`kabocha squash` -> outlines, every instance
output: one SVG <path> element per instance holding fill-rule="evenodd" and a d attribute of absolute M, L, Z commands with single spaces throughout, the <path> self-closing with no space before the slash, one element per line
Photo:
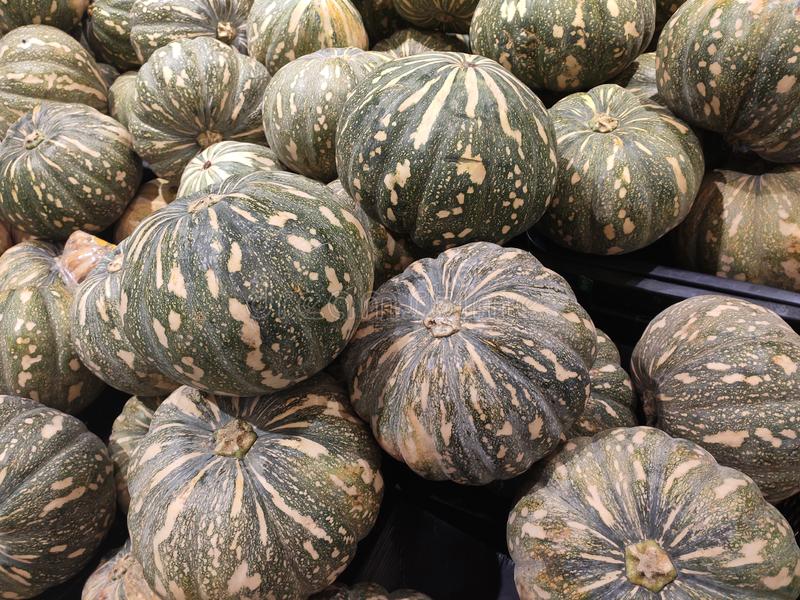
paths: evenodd
<path fill-rule="evenodd" d="M 370 41 L 373 45 L 387 37 L 407 25 L 397 13 L 394 7 L 393 0 L 352 0 L 353 4 L 359 12 L 368 35 Z"/>
<path fill-rule="evenodd" d="M 460 33 L 465 33 L 469 32 L 471 21 L 477 5 L 479 4 L 478 0 L 394 0 L 395 9 L 401 17 L 415 26 L 425 29 L 440 29 Z"/>
<path fill-rule="evenodd" d="M 702 147 L 692 130 L 665 109 L 653 103 L 642 102 L 638 96 L 616 85 L 606 84 L 585 93 L 571 95 L 555 104 L 549 111 L 557 139 L 559 166 L 558 179 L 553 200 L 540 224 L 540 230 L 558 244 L 578 251 L 597 254 L 617 254 L 637 250 L 654 242 L 678 225 L 688 214 L 703 178 L 704 162 Z"/>
<path fill-rule="evenodd" d="M 369 40 L 360 14 L 349 0 L 254 0 L 248 20 L 247 31 L 250 55 L 266 66 L 273 76 L 282 66 L 302 56 L 324 48 L 336 47 L 345 48 L 350 47 L 368 50 Z"/>
<path fill-rule="evenodd" d="M 230 141 L 224 141 L 212 145 L 201 152 L 188 163 L 181 176 L 180 185 L 177 192 L 178 197 L 205 190 L 214 184 L 219 183 L 234 175 L 241 175 L 261 171 L 269 172 L 283 169 L 274 151 L 266 146 L 256 144 Z"/>
<path fill-rule="evenodd" d="M 111 525 L 114 515 L 114 498 L 113 469 L 104 444 L 77 419 L 28 399 L 10 396 L 0 396 L 0 472 L 3 476 L 0 480 L 0 521 L 3 529 L 0 559 L 0 598 L 32 598 L 78 573 L 90 560 Z"/>
<path fill-rule="evenodd" d="M 431 600 L 430 597 L 423 593 L 411 590 L 400 590 L 390 593 L 383 587 L 377 584 L 371 583 L 361 583 L 349 588 L 341 584 L 337 584 L 326 589 L 310 597 L 310 600 Z"/>
<path fill-rule="evenodd" d="M 367 52 L 354 48 L 328 48 L 299 58 L 280 69 L 268 85 L 264 96 L 263 122 L 267 140 L 281 162 L 293 171 L 327 183 L 336 178 L 336 131 L 346 100 L 353 89 L 380 65 L 390 61 L 389 57 L 376 52 Z"/>
<path fill-rule="evenodd" d="M 130 541 L 126 541 L 125 545 L 106 558 L 91 575 L 84 585 L 80 600 L 159 600 L 158 596 L 149 588 L 143 574 L 141 567 L 131 554 Z"/>
<path fill-rule="evenodd" d="M 657 429 L 637 427 L 606 431 L 592 438 L 581 438 L 569 443 L 552 459 L 534 487 L 517 503 L 508 520 L 507 541 L 515 566 L 515 584 L 522 600 L 549 598 L 556 600 L 643 598 L 672 598 L 792 600 L 800 593 L 800 552 L 788 523 L 775 508 L 765 502 L 752 480 L 738 471 L 718 465 L 711 455 L 690 441 L 672 438 Z"/>
<path fill-rule="evenodd" d="M 131 104 L 135 98 L 136 84 L 138 73 L 134 71 L 121 74 L 109 88 L 108 99 L 108 110 L 109 114 L 127 128 L 129 121 L 131 110 Z"/>
<path fill-rule="evenodd" d="M 134 0 L 92 0 L 85 29 L 87 40 L 95 55 L 112 64 L 121 70 L 136 69 L 143 62 L 138 58 L 131 42 L 131 19 L 130 15 Z"/>
<path fill-rule="evenodd" d="M 665 310 L 651 322 L 634 350 L 632 361 L 632 377 L 643 401 L 647 420 L 668 433 L 696 442 L 711 452 L 720 463 L 739 469 L 754 479 L 768 500 L 776 502 L 800 491 L 800 426 L 797 416 L 800 406 L 800 337 L 775 313 L 747 301 L 719 296 L 699 296 L 679 303 Z"/>
<path fill-rule="evenodd" d="M 29 233 L 50 239 L 65 239 L 74 231 L 100 232 L 117 220 L 136 191 L 141 179 L 141 164 L 133 149 L 133 141 L 128 131 L 112 118 L 82 104 L 43 103 L 18 120 L 9 130 L 0 147 L 0 209 L 6 221 Z"/>
<path fill-rule="evenodd" d="M 366 535 L 376 519 L 382 493 L 382 479 L 378 469 L 380 455 L 366 427 L 350 411 L 345 393 L 329 376 L 320 375 L 291 389 L 268 396 L 246 399 L 216 398 L 188 387 L 179 388 L 156 409 L 149 432 L 135 449 L 128 469 L 131 503 L 128 520 L 134 554 L 153 590 L 163 598 L 214 598 L 220 600 L 245 597 L 304 598 L 330 584 L 352 559 L 358 541 Z"/>
<path fill-rule="evenodd" d="M 379 67 L 353 91 L 345 104 L 337 133 L 337 168 L 344 188 L 367 212 L 392 231 L 408 236 L 415 245 L 425 248 L 441 248 L 479 240 L 503 242 L 524 231 L 540 219 L 550 201 L 556 176 L 555 135 L 543 105 L 538 98 L 496 62 L 478 56 L 455 53 L 429 53 L 391 61 Z"/>
<path fill-rule="evenodd" d="M 457 37 L 436 32 L 427 32 L 414 29 L 404 29 L 395 33 L 374 46 L 373 50 L 377 52 L 384 52 L 391 58 L 400 58 L 435 51 L 458 52 L 467 52 L 466 46 Z"/>
<path fill-rule="evenodd" d="M 143 184 L 132 201 L 128 205 L 120 218 L 114 226 L 114 241 L 118 244 L 130 235 L 142 220 L 157 210 L 164 207 L 176 198 L 179 188 L 174 184 L 164 179 L 153 179 Z"/>
<path fill-rule="evenodd" d="M 796 85 L 800 72 L 799 54 L 800 24 L 795 3 L 770 0 L 749 3 L 730 0 L 690 0 L 679 9 L 663 30 L 657 47 L 657 83 L 660 95 L 671 110 L 691 124 L 723 134 L 730 143 L 757 153 L 767 160 L 790 163 L 800 162 L 800 138 L 796 135 L 800 122 L 800 85 Z"/>
<path fill-rule="evenodd" d="M 131 29 L 130 38 L 138 59 L 143 63 L 158 49 L 176 40 L 205 36 L 214 38 L 247 55 L 247 17 L 253 0 L 135 0 L 132 6 L 130 15 Z"/>
<path fill-rule="evenodd" d="M 105 82 L 109 88 L 113 83 L 120 75 L 119 71 L 112 65 L 105 63 L 97 63 L 98 69 L 101 73 Z"/>
<path fill-rule="evenodd" d="M 589 89 L 612 79 L 646 49 L 653 36 L 655 28 L 655 3 L 650 0 L 614 0 L 607 2 L 585 2 L 581 0 L 567 0 L 554 9 L 552 4 L 535 0 L 520 0 L 514 8 L 505 0 L 481 0 L 472 21 L 470 39 L 473 51 L 498 61 L 531 88 L 565 92 Z"/>
<path fill-rule="evenodd" d="M 173 42 L 155 52 L 138 72 L 135 101 L 131 103 L 128 125 L 134 137 L 136 150 L 159 177 L 177 181 L 187 163 L 198 153 L 212 144 L 225 140 L 262 143 L 264 136 L 261 121 L 261 103 L 269 75 L 263 65 L 214 39 L 202 37 Z"/>
<path fill-rule="evenodd" d="M 526 252 L 481 242 L 446 251 L 435 259 L 422 259 L 379 288 L 370 299 L 369 311 L 344 356 L 343 366 L 350 386 L 352 406 L 371 426 L 378 441 L 387 452 L 425 478 L 475 485 L 515 477 L 552 451 L 582 412 L 590 391 L 589 369 L 594 359 L 596 331 L 565 281 Z"/>
<path fill-rule="evenodd" d="M 0 39 L 0 140 L 11 125 L 43 100 L 86 104 L 102 112 L 107 112 L 107 86 L 93 58 L 80 44 L 66 33 L 50 26 L 40 25 L 30 25 L 15 29 Z"/>
<path fill-rule="evenodd" d="M 619 75 L 614 79 L 613 83 L 625 88 L 636 95 L 643 100 L 662 103 L 659 98 L 656 80 L 656 54 L 653 52 L 649 52 L 640 55 Z"/>
<path fill-rule="evenodd" d="M 52 26 L 62 30 L 68 31 L 74 28 L 81 20 L 90 0 L 6 0 L 0 3 L 0 36 L 16 28 L 27 25 L 36 24 Z"/>
<path fill-rule="evenodd" d="M 730 278 L 792 290 L 800 292 L 800 164 L 761 169 L 752 174 L 726 170 L 717 170 L 709 174 L 704 181 L 692 211 L 676 232 L 675 251 L 679 262 L 687 268 Z"/>

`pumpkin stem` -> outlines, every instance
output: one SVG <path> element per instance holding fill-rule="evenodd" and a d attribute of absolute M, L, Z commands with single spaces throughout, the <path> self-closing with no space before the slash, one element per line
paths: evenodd
<path fill-rule="evenodd" d="M 223 141 L 224 138 L 222 134 L 218 132 L 206 130 L 200 133 L 196 138 L 197 143 L 204 149 L 216 143 Z"/>
<path fill-rule="evenodd" d="M 24 141 L 24 145 L 26 150 L 31 150 L 37 147 L 45 138 L 44 134 L 40 130 L 36 129 L 30 133 L 25 136 Z"/>
<path fill-rule="evenodd" d="M 218 40 L 222 41 L 224 43 L 229 44 L 234 41 L 236 37 L 237 31 L 233 24 L 229 22 L 225 21 L 226 22 L 219 22 L 217 26 L 217 32 L 216 36 Z"/>
<path fill-rule="evenodd" d="M 652 540 L 645 541 L 627 546 L 625 550 L 626 562 L 626 572 L 628 580 L 633 584 L 641 586 L 654 593 L 658 593 L 676 578 L 677 572 L 669 556 L 658 543 Z"/>
<path fill-rule="evenodd" d="M 431 333 L 436 338 L 447 337 L 457 332 L 461 329 L 461 317 L 462 307 L 446 300 L 436 303 L 424 319 L 423 324 Z"/>
<path fill-rule="evenodd" d="M 218 194 L 208 194 L 192 202 L 186 206 L 189 213 L 195 213 L 199 211 L 204 210 L 220 201 L 225 196 Z"/>
<path fill-rule="evenodd" d="M 77 284 L 81 283 L 91 272 L 105 255 L 114 250 L 115 245 L 82 231 L 75 231 L 69 237 L 66 242 L 62 253 L 58 261 L 60 268 Z"/>
<path fill-rule="evenodd" d="M 240 459 L 244 457 L 257 439 L 257 435 L 251 425 L 247 421 L 237 418 L 232 420 L 214 433 L 215 444 L 214 453 L 219 456 L 234 457 Z"/>
<path fill-rule="evenodd" d="M 614 131 L 619 125 L 619 120 L 607 113 L 600 113 L 594 115 L 590 121 L 590 126 L 594 132 L 607 133 Z"/>

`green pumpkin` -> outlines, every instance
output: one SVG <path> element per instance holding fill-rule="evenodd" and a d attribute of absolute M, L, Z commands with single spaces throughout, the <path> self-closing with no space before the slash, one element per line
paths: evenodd
<path fill-rule="evenodd" d="M 0 3 L 0 36 L 16 28 L 31 24 L 35 24 L 52 26 L 65 31 L 69 31 L 79 24 L 90 0 L 6 0 Z"/>
<path fill-rule="evenodd" d="M 111 87 L 116 79 L 120 76 L 120 72 L 112 65 L 105 63 L 97 63 L 98 69 L 101 73 L 105 82 L 109 88 L 109 93 Z"/>
<path fill-rule="evenodd" d="M 549 203 L 556 177 L 555 136 L 546 111 L 538 98 L 496 62 L 478 56 L 455 53 L 429 53 L 395 60 L 378 67 L 372 76 L 357 86 L 345 104 L 337 133 L 337 169 L 345 190 L 370 214 L 390 230 L 409 237 L 414 244 L 424 248 L 442 248 L 480 240 L 503 242 L 525 231 L 541 217 Z"/>
<path fill-rule="evenodd" d="M 353 558 L 357 542 L 365 536 L 377 518 L 383 484 L 379 468 L 380 454 L 367 429 L 350 410 L 345 393 L 328 375 L 320 375 L 291 389 L 268 396 L 244 399 L 215 397 L 188 387 L 179 388 L 156 409 L 149 432 L 134 450 L 128 472 L 131 503 L 128 519 L 134 554 L 153 590 L 165 599 L 303 598 L 328 586 Z"/>
<path fill-rule="evenodd" d="M 559 162 L 558 180 L 553 200 L 538 227 L 546 236 L 564 247 L 593 254 L 616 254 L 634 251 L 653 243 L 678 225 L 688 214 L 703 178 L 704 160 L 700 142 L 690 128 L 659 105 L 641 101 L 637 95 L 613 84 L 605 84 L 584 93 L 573 94 L 556 103 L 549 112 L 556 133 Z"/>
<path fill-rule="evenodd" d="M 481 242 L 445 251 L 435 259 L 422 259 L 379 288 L 370 299 L 368 312 L 344 356 L 343 368 L 350 386 L 352 406 L 371 427 L 383 449 L 425 478 L 477 485 L 517 476 L 556 448 L 561 438 L 582 413 L 590 392 L 589 369 L 594 359 L 597 332 L 565 281 L 526 252 Z"/>
<path fill-rule="evenodd" d="M 690 0 L 679 9 L 665 27 L 659 39 L 657 54 L 657 82 L 659 93 L 670 110 L 692 124 L 724 135 L 730 143 L 756 153 L 770 161 L 791 163 L 800 162 L 800 136 L 796 135 L 800 122 L 800 86 L 796 83 L 800 75 L 800 44 L 800 25 L 796 3 L 771 0 L 744 2 L 732 0 Z"/>
<path fill-rule="evenodd" d="M 279 160 L 291 170 L 326 183 L 336 178 L 336 131 L 346 100 L 357 84 L 364 80 L 380 65 L 389 61 L 388 56 L 375 52 L 367 52 L 354 48 L 328 48 L 298 58 L 279 70 L 268 85 L 264 96 L 263 123 L 269 145 L 275 152 Z"/>
<path fill-rule="evenodd" d="M 336 47 L 343 48 L 351 47 L 368 50 L 369 40 L 360 14 L 349 0 L 254 0 L 249 16 L 247 31 L 250 55 L 266 66 L 272 76 L 284 65 L 302 56 L 324 48 Z"/>
<path fill-rule="evenodd" d="M 401 58 L 429 52 L 468 52 L 467 46 L 454 36 L 436 32 L 422 31 L 414 29 L 402 29 L 374 46 L 373 50 L 377 52 L 384 52 L 391 58 Z"/>
<path fill-rule="evenodd" d="M 247 17 L 253 0 L 135 0 L 130 11 L 130 39 L 139 61 L 143 63 L 158 49 L 174 41 L 187 38 L 208 37 L 214 38 L 242 53 L 247 55 Z"/>
<path fill-rule="evenodd" d="M 605 2 L 586 2 L 582 0 L 566 0 L 556 5 L 538 0 L 519 0 L 514 7 L 506 0 L 481 0 L 472 21 L 470 39 L 473 51 L 496 60 L 532 88 L 563 92 L 585 90 L 608 81 L 619 73 L 647 48 L 654 34 L 656 17 L 654 0 L 609 0 Z"/>
<path fill-rule="evenodd" d="M 353 4 L 359 12 L 371 43 L 374 44 L 389 36 L 406 25 L 402 19 L 395 10 L 393 0 L 351 0 Z"/>
<path fill-rule="evenodd" d="M 112 64 L 121 70 L 138 69 L 142 61 L 138 58 L 131 42 L 131 10 L 133 6 L 134 0 L 92 0 L 89 10 L 85 28 L 87 40 L 95 55 Z"/>
<path fill-rule="evenodd" d="M 120 75 L 109 88 L 108 99 L 108 106 L 109 114 L 127 128 L 129 123 L 132 104 L 135 98 L 137 75 L 137 71 L 131 71 Z"/>
<path fill-rule="evenodd" d="M 80 44 L 66 33 L 47 25 L 30 25 L 15 29 L 0 39 L 0 140 L 16 121 L 44 100 L 85 104 L 102 112 L 107 112 L 107 85 L 93 58 Z"/>
<path fill-rule="evenodd" d="M 341 584 L 334 585 L 310 597 L 310 600 L 433 600 L 425 594 L 411 590 L 398 590 L 392 593 L 387 592 L 386 588 L 374 583 L 361 583 L 349 588 Z"/>
<path fill-rule="evenodd" d="M 479 4 L 478 0 L 394 0 L 394 8 L 400 16 L 414 26 L 424 29 L 438 29 L 460 33 L 467 33 L 470 29 L 470 24 L 477 5 Z"/>
<path fill-rule="evenodd" d="M 104 444 L 77 419 L 29 399 L 11 396 L 0 396 L 0 499 L 0 520 L 3 529 L 0 559 L 0 597 L 21 599 L 34 597 L 78 574 L 91 559 L 110 527 L 114 517 L 114 497 L 113 468 Z"/>
<path fill-rule="evenodd" d="M 649 325 L 635 349 L 632 359 L 632 375 L 635 386 L 643 400 L 648 421 L 671 435 L 679 436 L 702 445 L 722 464 L 739 469 L 754 479 L 768 500 L 776 502 L 800 491 L 800 424 L 797 417 L 800 404 L 800 337 L 773 311 L 742 300 L 720 296 L 699 296 L 679 303 L 659 314 Z"/>
<path fill-rule="evenodd" d="M 114 242 L 118 244 L 132 233 L 142 220 L 157 210 L 164 207 L 176 198 L 178 191 L 178 186 L 164 179 L 157 179 L 148 181 L 142 185 L 134 198 L 128 205 L 125 211 L 115 225 L 113 234 Z"/>
<path fill-rule="evenodd" d="M 261 104 L 264 91 L 270 77 L 263 65 L 212 38 L 202 37 L 173 42 L 155 52 L 137 73 L 135 98 L 131 103 L 128 125 L 133 136 L 136 150 L 158 176 L 176 182 L 186 165 L 199 152 L 213 144 L 225 140 L 248 142 L 263 142 L 264 134 L 261 124 Z"/>
<path fill-rule="evenodd" d="M 515 567 L 514 579 L 521 599 L 618 600 L 623 598 L 792 600 L 800 595 L 800 550 L 784 517 L 764 500 L 750 477 L 719 464 L 697 444 L 645 426 L 605 431 L 592 438 L 579 438 L 567 444 L 549 463 L 531 490 L 516 504 L 508 520 L 507 542 Z"/>
<path fill-rule="evenodd" d="M 640 55 L 621 73 L 612 82 L 624 88 L 638 96 L 642 101 L 651 101 L 661 104 L 658 94 L 656 79 L 656 54 L 653 52 L 649 52 Z"/>
<path fill-rule="evenodd" d="M 104 559 L 86 581 L 82 590 L 81 600 L 159 600 L 158 596 L 151 590 L 145 581 L 141 566 L 131 555 L 130 540 L 122 547 L 118 549 Z"/>

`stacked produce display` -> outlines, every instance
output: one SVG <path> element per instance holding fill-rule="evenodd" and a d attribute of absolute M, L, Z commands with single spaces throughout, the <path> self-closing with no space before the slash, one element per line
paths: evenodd
<path fill-rule="evenodd" d="M 800 335 L 762 300 L 774 294 L 800 305 L 800 7 L 786 0 L 607 0 L 6 0 L 0 11 L 0 598 L 382 600 L 478 599 L 569 600 L 656 598 L 797 600 L 800 593 Z M 748 285 L 753 294 L 695 294 L 634 325 L 593 310 L 591 282 L 549 269 L 538 242 L 580 261 L 642 256 Z M 465 590 L 460 581 L 472 567 L 445 553 L 424 568 L 408 554 L 427 556 L 421 520 L 392 521 L 411 497 L 426 511 L 444 498 L 460 531 L 513 563 L 513 580 Z"/>

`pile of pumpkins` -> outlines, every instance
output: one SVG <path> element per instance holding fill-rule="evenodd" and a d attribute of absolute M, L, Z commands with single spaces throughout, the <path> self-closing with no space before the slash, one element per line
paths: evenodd
<path fill-rule="evenodd" d="M 158 0 L 11 0 L 0 4 L 0 215 L 0 584 L 0 598 L 31 598 L 76 575 L 96 554 L 118 511 L 126 513 L 130 540 L 85 582 L 83 599 L 426 599 L 425 593 L 335 583 L 376 521 L 383 492 L 381 449 L 424 478 L 474 486 L 517 477 L 521 494 L 508 519 L 507 540 L 521 599 L 726 598 L 796 599 L 800 593 L 800 552 L 790 525 L 772 504 L 800 493 L 800 337 L 772 311 L 734 297 L 698 296 L 670 307 L 652 321 L 634 350 L 629 379 L 614 343 L 597 329 L 565 280 L 509 241 L 531 229 L 574 251 L 606 255 L 633 252 L 669 235 L 681 263 L 719 276 L 800 291 L 800 26 L 797 3 L 780 0 Z M 80 421 L 108 386 L 131 395 L 105 444 Z M 708 153 L 722 141 L 731 155 L 729 169 L 712 170 Z"/>

